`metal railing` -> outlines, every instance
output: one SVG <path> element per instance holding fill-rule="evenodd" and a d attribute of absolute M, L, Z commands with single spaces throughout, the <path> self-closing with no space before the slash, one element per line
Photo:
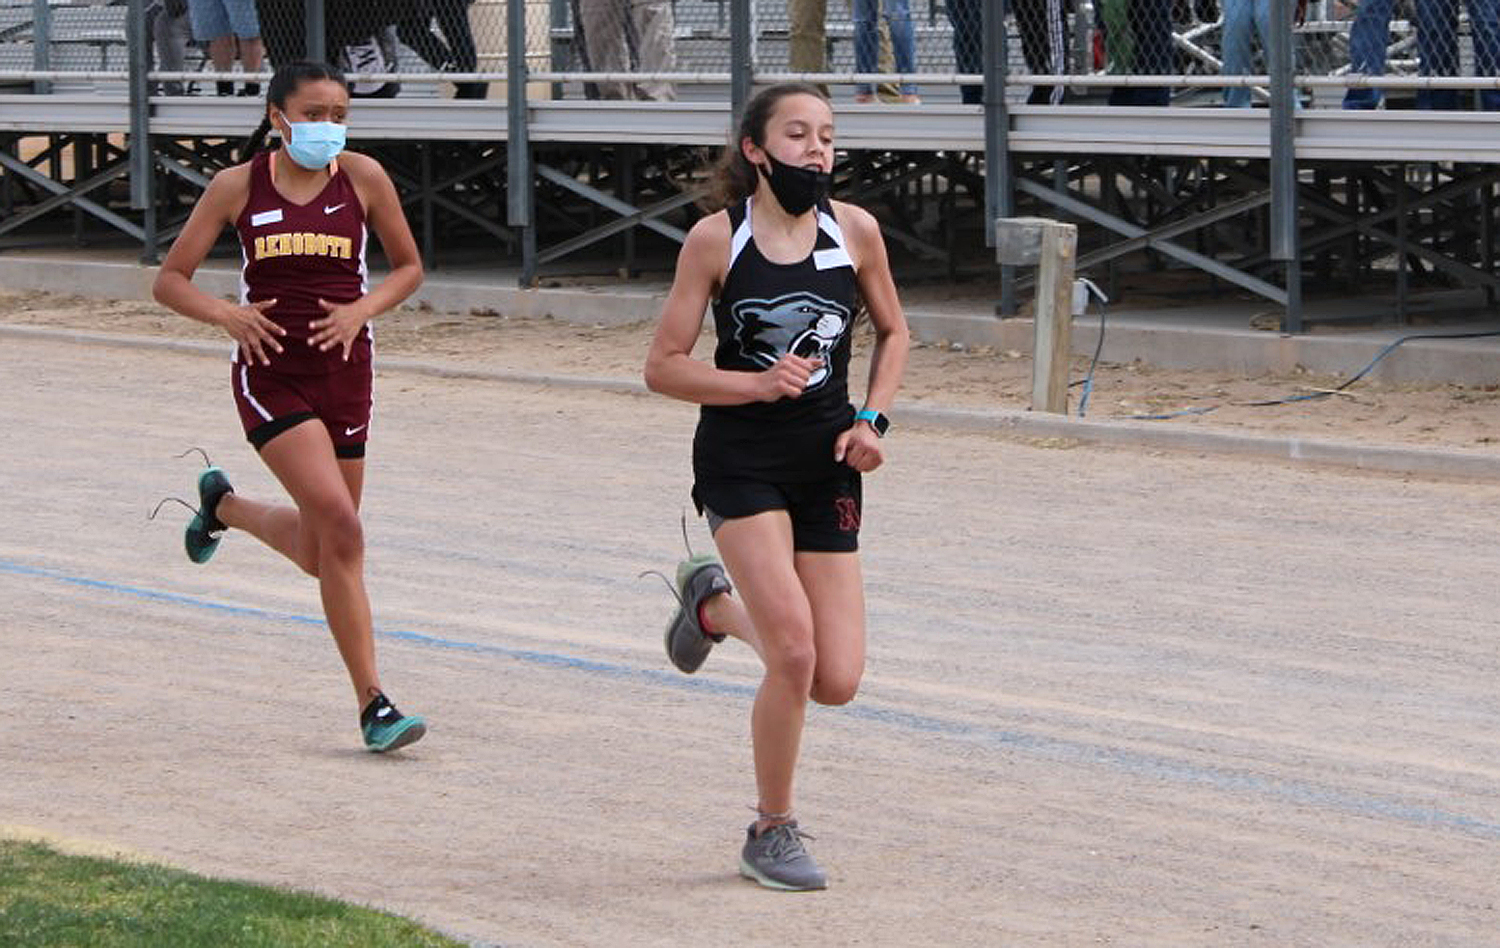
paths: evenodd
<path fill-rule="evenodd" d="M 1270 22 L 1270 0 L 1076 0 L 1060 4 L 1013 0 L 996 50 L 985 47 L 982 26 L 995 4 L 971 0 L 833 0 L 823 22 L 809 22 L 801 0 L 749 3 L 741 30 L 734 27 L 739 0 L 285 0 L 258 0 L 260 36 L 212 38 L 213 17 L 197 12 L 223 0 L 149 0 L 141 5 L 152 92 L 211 94 L 220 84 L 264 80 L 267 67 L 246 69 L 263 48 L 271 64 L 294 56 L 322 58 L 342 65 L 362 83 L 407 95 L 481 97 L 510 78 L 509 8 L 517 3 L 527 78 L 547 87 L 531 97 L 658 99 L 716 96 L 732 80 L 735 54 L 743 57 L 755 81 L 810 80 L 833 88 L 839 98 L 981 100 L 984 63 L 999 63 L 1008 102 L 1249 105 L 1269 102 L 1269 38 L 1284 35 L 1292 49 L 1294 99 L 1303 107 L 1335 107 L 1346 90 L 1360 90 L 1347 104 L 1379 104 L 1378 94 L 1483 92 L 1482 105 L 1500 108 L 1500 52 L 1493 37 L 1500 24 L 1469 20 L 1500 15 L 1484 3 L 1446 17 L 1431 10 L 1448 5 L 1419 0 L 1408 17 L 1396 0 L 1366 0 L 1350 8 L 1335 0 L 1313 0 L 1304 21 L 1259 33 Z M 32 83 L 35 92 L 126 82 L 131 58 L 126 27 L 132 4 L 118 0 L 0 0 L 0 84 Z M 1121 91 L 1158 89 L 1155 98 L 1132 98 Z"/>
<path fill-rule="evenodd" d="M 373 95 L 483 98 L 503 82 L 508 152 L 507 222 L 534 242 L 529 114 L 538 102 L 572 99 L 643 100 L 641 104 L 693 97 L 742 107 L 755 81 L 801 80 L 824 83 L 844 102 L 851 95 L 920 110 L 918 95 L 974 103 L 975 121 L 983 127 L 986 218 L 1014 217 L 1018 188 L 1034 194 L 1036 183 L 1015 180 L 1010 140 L 1020 102 L 1162 105 L 1250 104 L 1258 98 L 1270 107 L 1265 133 L 1270 162 L 1270 258 L 1285 264 L 1287 308 L 1298 308 L 1295 111 L 1368 89 L 1415 90 L 1430 96 L 1457 91 L 1480 92 L 1484 105 L 1500 108 L 1500 68 L 1485 76 L 1369 75 L 1369 55 L 1356 73 L 1331 52 L 1354 41 L 1330 26 L 1357 18 L 1331 19 L 1319 0 L 1317 16 L 1293 27 L 1294 0 L 1219 0 L 1225 10 L 1209 12 L 1193 1 L 1191 22 L 1172 23 L 1161 45 L 1162 0 L 1081 0 L 1039 33 L 1024 20 L 1038 4 L 1014 0 L 1006 16 L 996 2 L 979 2 L 979 56 L 971 56 L 974 22 L 957 15 L 963 0 L 928 1 L 918 30 L 884 17 L 896 71 L 880 67 L 881 29 L 867 18 L 826 21 L 809 42 L 807 23 L 793 20 L 798 0 L 782 4 L 737 0 L 402 0 L 383 13 L 381 0 L 259 0 L 258 9 L 280 33 L 212 45 L 196 69 L 151 68 L 162 59 L 155 28 L 163 16 L 182 17 L 160 0 L 0 0 L 0 84 L 44 94 L 106 86 L 129 96 L 132 155 L 132 205 L 146 213 L 148 240 L 153 228 L 150 180 L 153 104 L 162 93 L 222 93 L 220 84 L 267 80 L 265 69 L 226 68 L 223 49 L 245 56 L 260 39 L 271 63 L 321 52 L 349 67 L 350 78 Z M 1234 60 L 1241 74 L 1229 74 L 1222 36 L 1231 3 L 1263 4 L 1268 23 L 1263 57 Z M 1431 23 L 1417 60 L 1420 73 L 1493 63 L 1492 52 L 1468 38 L 1445 52 Z M 1408 68 L 1407 38 L 1385 36 L 1379 48 L 1385 67 Z M 1322 56 L 1322 72 L 1307 72 L 1315 39 Z M 877 0 L 852 0 L 863 14 Z M 24 49 L 30 64 L 13 66 Z M 1050 59 L 1037 61 L 1044 44 Z"/>

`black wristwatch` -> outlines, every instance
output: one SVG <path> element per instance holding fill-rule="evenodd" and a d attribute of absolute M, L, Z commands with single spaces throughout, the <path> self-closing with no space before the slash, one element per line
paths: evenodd
<path fill-rule="evenodd" d="M 876 410 L 866 408 L 859 411 L 856 416 L 856 421 L 868 422 L 878 437 L 883 438 L 886 434 L 890 425 L 889 419 L 882 413 Z"/>

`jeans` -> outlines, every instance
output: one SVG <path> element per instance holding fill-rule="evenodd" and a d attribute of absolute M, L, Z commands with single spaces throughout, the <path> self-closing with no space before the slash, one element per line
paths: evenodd
<path fill-rule="evenodd" d="M 1458 73 L 1457 24 L 1458 0 L 1416 0 L 1417 39 L 1420 75 L 1451 76 Z M 1390 23 L 1394 0 L 1360 0 L 1350 37 L 1350 71 L 1367 75 L 1384 75 Z M 1476 73 L 1481 76 L 1500 75 L 1500 0 L 1467 0 L 1475 52 Z M 1460 108 L 1460 90 L 1419 90 L 1416 101 L 1418 108 L 1448 110 Z M 1344 109 L 1372 109 L 1378 107 L 1384 93 L 1378 88 L 1348 89 L 1343 102 Z M 1500 90 L 1480 90 L 1480 106 L 1487 111 L 1500 110 Z"/>
<path fill-rule="evenodd" d="M 1222 0 L 1222 22 L 1221 35 L 1222 57 L 1222 74 L 1226 76 L 1251 75 L 1253 58 L 1251 40 L 1252 29 L 1259 34 L 1263 51 L 1269 48 L 1271 24 L 1270 15 L 1270 0 Z M 1235 108 L 1248 108 L 1251 104 L 1251 91 L 1249 87 L 1227 87 L 1224 91 L 1225 106 Z"/>
<path fill-rule="evenodd" d="M 879 52 L 879 33 L 877 19 L 882 5 L 891 37 L 897 73 L 909 74 L 915 72 L 915 39 L 909 7 L 909 0 L 853 0 L 856 71 L 863 73 L 876 72 Z M 914 84 L 903 82 L 899 91 L 904 95 L 915 95 L 918 91 Z M 857 94 L 872 94 L 874 88 L 866 82 L 855 85 Z"/>

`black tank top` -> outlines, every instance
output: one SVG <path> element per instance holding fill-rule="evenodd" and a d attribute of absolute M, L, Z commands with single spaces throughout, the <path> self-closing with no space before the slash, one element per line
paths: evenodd
<path fill-rule="evenodd" d="M 751 228 L 751 201 L 728 209 L 732 235 L 729 266 L 722 290 L 712 307 L 718 341 L 714 363 L 720 370 L 762 372 L 787 353 L 821 357 L 825 365 L 813 374 L 802 396 L 731 406 L 702 406 L 694 447 L 694 467 L 697 478 L 746 478 L 776 482 L 817 481 L 838 473 L 841 465 L 833 459 L 833 440 L 853 423 L 854 410 L 849 403 L 847 381 L 853 323 L 858 307 L 858 289 L 854 267 L 830 203 L 825 199 L 817 208 L 818 233 L 812 253 L 799 263 L 779 264 L 767 260 L 757 248 Z"/>

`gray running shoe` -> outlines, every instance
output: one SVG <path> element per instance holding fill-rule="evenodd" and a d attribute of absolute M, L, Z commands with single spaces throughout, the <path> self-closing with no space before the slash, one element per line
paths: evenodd
<path fill-rule="evenodd" d="M 757 836 L 754 823 L 749 826 L 740 862 L 740 874 L 766 887 L 786 891 L 804 891 L 825 889 L 827 885 L 826 875 L 817 866 L 802 844 L 802 838 L 806 836 L 798 827 L 796 821 L 770 826 Z"/>
<path fill-rule="evenodd" d="M 715 643 L 723 641 L 724 635 L 705 632 L 699 619 L 699 606 L 713 595 L 730 592 L 732 587 L 719 560 L 711 554 L 690 557 L 678 564 L 676 573 L 679 608 L 666 629 L 665 646 L 669 658 L 678 669 L 686 673 L 693 673 L 701 666 Z"/>

